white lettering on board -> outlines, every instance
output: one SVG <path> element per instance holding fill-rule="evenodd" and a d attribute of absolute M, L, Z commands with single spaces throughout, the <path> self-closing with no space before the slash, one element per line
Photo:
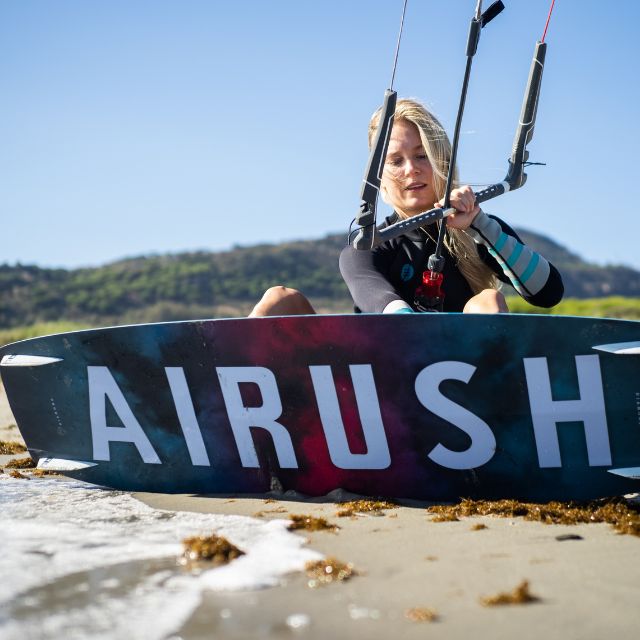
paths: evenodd
<path fill-rule="evenodd" d="M 358 412 L 360 416 L 367 453 L 361 454 L 354 454 L 350 451 L 340 410 L 335 386 L 330 366 L 310 366 L 309 368 L 318 405 L 319 412 L 331 459 L 335 466 L 342 469 L 384 469 L 390 466 L 391 460 L 378 400 L 371 365 L 350 365 L 349 369 L 353 383 Z"/>
<path fill-rule="evenodd" d="M 193 466 L 210 466 L 210 462 L 195 413 L 194 406 L 182 367 L 164 367 L 182 431 L 184 435 Z"/>
<path fill-rule="evenodd" d="M 263 428 L 271 434 L 279 463 L 281 468 L 299 468 L 290 436 L 286 428 L 276 420 L 282 415 L 282 405 L 274 375 L 269 369 L 261 367 L 217 367 L 217 372 L 227 412 L 243 467 L 259 467 L 259 462 L 250 430 L 253 427 Z M 255 383 L 259 388 L 264 403 L 259 407 L 248 407 L 244 406 L 239 387 L 240 383 Z"/>
<path fill-rule="evenodd" d="M 575 356 L 579 391 L 579 400 L 553 400 L 547 358 L 541 357 L 523 359 L 525 370 L 534 431 L 540 468 L 562 467 L 561 457 L 556 424 L 560 422 L 583 422 L 590 466 L 611 466 L 611 454 L 604 400 L 602 380 L 598 355 Z"/>
<path fill-rule="evenodd" d="M 153 447 L 130 408 L 123 394 L 108 368 L 103 366 L 87 366 L 89 394 L 90 418 L 93 446 L 93 460 L 110 461 L 109 442 L 129 442 L 135 445 L 143 461 L 152 464 L 162 464 Z M 113 427 L 107 425 L 106 412 L 106 400 L 107 396 L 124 426 Z"/>
<path fill-rule="evenodd" d="M 443 361 L 425 367 L 418 375 L 415 382 L 415 391 L 418 398 L 425 408 L 459 428 L 471 438 L 471 445 L 465 451 L 452 451 L 440 443 L 428 454 L 429 459 L 444 467 L 458 470 L 473 469 L 487 463 L 493 457 L 496 447 L 495 437 L 490 427 L 477 416 L 440 393 L 439 386 L 444 380 L 457 380 L 468 383 L 477 368 L 464 362 L 452 361 Z"/>

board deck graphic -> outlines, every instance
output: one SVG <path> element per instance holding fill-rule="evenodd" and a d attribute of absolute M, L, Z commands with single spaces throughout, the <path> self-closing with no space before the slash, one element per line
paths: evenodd
<path fill-rule="evenodd" d="M 32 455 L 44 465 L 66 464 L 68 476 L 124 490 L 239 494 L 292 489 L 308 495 L 323 495 L 338 487 L 364 495 L 443 501 L 461 498 L 586 499 L 638 491 L 637 471 L 640 465 L 640 356 L 614 346 L 639 342 L 640 322 L 531 315 L 441 314 L 307 316 L 177 322 L 88 330 L 26 340 L 0 348 L 0 370 L 14 416 Z"/>

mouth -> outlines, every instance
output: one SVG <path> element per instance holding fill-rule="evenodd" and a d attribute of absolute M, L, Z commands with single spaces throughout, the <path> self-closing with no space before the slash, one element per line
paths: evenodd
<path fill-rule="evenodd" d="M 417 191 L 423 189 L 427 187 L 427 185 L 423 183 L 414 183 L 409 185 L 404 189 L 407 191 Z"/>

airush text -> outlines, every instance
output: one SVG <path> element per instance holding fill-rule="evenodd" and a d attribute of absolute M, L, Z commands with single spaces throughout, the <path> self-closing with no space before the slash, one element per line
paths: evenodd
<path fill-rule="evenodd" d="M 540 468 L 562 467 L 558 433 L 563 423 L 578 422 L 583 424 L 589 466 L 610 466 L 612 462 L 599 356 L 584 355 L 573 358 L 578 381 L 574 400 L 554 400 L 547 357 L 523 358 L 531 421 Z M 266 430 L 272 440 L 278 463 L 282 469 L 295 469 L 299 466 L 290 432 L 282 422 L 283 407 L 276 376 L 269 368 L 255 366 L 217 367 L 216 372 L 229 422 L 242 466 L 255 469 L 260 466 L 252 434 L 253 429 Z M 340 410 L 331 366 L 309 366 L 308 370 L 331 462 L 339 469 L 379 470 L 388 468 L 392 462 L 372 366 L 368 364 L 353 364 L 349 368 L 366 448 L 366 453 L 353 453 L 350 448 Z M 465 407 L 451 400 L 441 392 L 440 385 L 448 379 L 467 384 L 477 372 L 477 366 L 461 361 L 448 360 L 431 364 L 423 368 L 415 378 L 414 387 L 416 398 L 425 409 L 453 425 L 468 436 L 470 443 L 464 451 L 453 451 L 440 442 L 424 455 L 434 463 L 448 469 L 465 470 L 480 467 L 493 459 L 497 443 L 491 425 Z M 110 461 L 110 442 L 125 442 L 134 445 L 145 464 L 162 464 L 161 460 L 131 408 L 109 368 L 101 366 L 87 366 L 93 455 L 95 461 Z M 196 466 L 211 466 L 183 367 L 165 367 L 166 378 L 192 464 Z M 241 384 L 254 383 L 261 392 L 262 405 L 257 407 L 246 406 L 241 395 Z M 107 398 L 123 424 L 115 427 L 107 423 Z"/>

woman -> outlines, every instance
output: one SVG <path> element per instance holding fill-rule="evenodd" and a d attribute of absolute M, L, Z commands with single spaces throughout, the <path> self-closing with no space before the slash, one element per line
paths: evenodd
<path fill-rule="evenodd" d="M 444 263 L 442 288 L 444 311 L 483 313 L 508 312 L 505 298 L 496 288 L 500 281 L 511 283 L 521 296 L 535 306 L 550 307 L 559 302 L 563 294 L 562 280 L 558 271 L 541 256 L 525 246 L 517 235 L 506 223 L 481 211 L 469 186 L 452 189 L 450 200 L 456 212 L 446 218 L 446 230 L 443 251 Z M 395 209 L 381 228 L 443 204 L 451 149 L 449 141 L 441 124 L 422 104 L 409 98 L 398 101 L 381 183 L 381 197 Z M 382 313 L 424 310 L 416 293 L 429 257 L 435 250 L 439 223 L 414 230 L 382 244 L 370 252 L 346 247 L 340 255 L 340 269 L 356 305 L 356 311 Z M 370 144 L 376 131 L 380 114 L 379 109 L 372 118 L 369 129 Z"/>
<path fill-rule="evenodd" d="M 521 296 L 536 306 L 551 307 L 559 302 L 563 294 L 562 280 L 557 270 L 541 256 L 525 246 L 517 235 L 506 223 L 481 211 L 469 186 L 452 189 L 450 201 L 456 212 L 446 218 L 443 279 L 443 310 L 482 313 L 509 312 L 504 297 L 496 288 L 500 281 L 511 283 Z M 442 205 L 451 148 L 446 133 L 436 118 L 415 100 L 401 99 L 397 103 L 381 184 L 381 196 L 395 210 L 380 228 Z M 356 312 L 387 313 L 425 310 L 417 293 L 429 257 L 435 249 L 439 225 L 433 224 L 407 233 L 368 251 L 345 247 L 340 256 L 340 269 L 356 305 Z M 312 306 L 300 292 L 283 286 L 269 289 L 250 315 L 255 316 L 315 313 Z M 380 113 L 379 109 L 372 117 L 369 128 L 370 145 L 377 129 Z"/>

